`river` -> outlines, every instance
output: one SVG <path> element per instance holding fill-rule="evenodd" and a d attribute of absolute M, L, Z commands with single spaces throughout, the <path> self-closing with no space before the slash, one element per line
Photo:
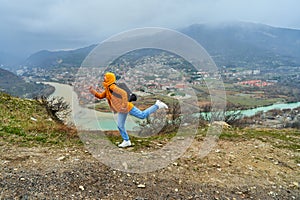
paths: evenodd
<path fill-rule="evenodd" d="M 294 103 L 282 103 L 274 104 L 269 106 L 265 106 L 252 109 L 244 110 L 241 111 L 241 113 L 243 116 L 247 116 L 247 117 L 255 115 L 258 112 L 266 112 L 275 109 L 281 109 L 279 110 L 286 109 L 293 109 L 299 107 L 300 107 L 300 102 L 296 102 Z"/>
<path fill-rule="evenodd" d="M 69 120 L 75 124 L 78 129 L 89 130 L 117 130 L 116 119 L 116 115 L 112 113 L 99 112 L 92 109 L 85 108 L 79 105 L 79 101 L 78 100 L 77 95 L 74 91 L 72 86 L 64 84 L 56 83 L 52 82 L 48 82 L 44 84 L 48 84 L 55 87 L 55 92 L 50 96 L 55 96 L 62 97 L 71 105 L 72 111 L 71 116 Z M 274 104 L 269 106 L 265 106 L 246 110 L 242 110 L 241 113 L 244 116 L 252 116 L 259 112 L 266 112 L 273 109 L 292 109 L 300 107 L 300 101 L 295 103 L 286 103 Z M 134 118 L 135 117 L 128 116 L 126 123 L 126 128 L 129 130 L 133 130 L 138 127 Z"/>

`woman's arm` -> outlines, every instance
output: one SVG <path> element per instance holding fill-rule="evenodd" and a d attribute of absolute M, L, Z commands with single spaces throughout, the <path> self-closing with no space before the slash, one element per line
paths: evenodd
<path fill-rule="evenodd" d="M 89 88 L 90 93 L 94 95 L 96 97 L 100 99 L 102 99 L 106 97 L 106 92 L 104 91 L 101 93 L 99 93 L 95 90 L 94 90 L 92 86 Z"/>

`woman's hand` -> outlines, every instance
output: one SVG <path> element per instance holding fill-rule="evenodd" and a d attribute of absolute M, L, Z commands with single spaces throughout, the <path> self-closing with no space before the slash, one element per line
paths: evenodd
<path fill-rule="evenodd" d="M 95 91 L 91 85 L 89 88 L 90 93 L 94 94 L 95 92 Z"/>

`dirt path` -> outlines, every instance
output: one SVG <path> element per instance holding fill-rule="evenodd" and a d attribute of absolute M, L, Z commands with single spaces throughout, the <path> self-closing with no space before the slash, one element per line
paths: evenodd
<path fill-rule="evenodd" d="M 1 152 L 0 159 L 0 199 L 134 199 L 138 200 L 155 199 L 300 199 L 299 181 L 300 177 L 300 166 L 295 163 L 295 153 L 274 147 L 268 143 L 253 139 L 248 141 L 236 141 L 220 140 L 213 150 L 204 158 L 198 158 L 197 153 L 202 138 L 196 138 L 193 144 L 183 156 L 165 168 L 154 172 L 137 174 L 123 172 L 111 169 L 98 161 L 83 147 L 70 147 L 66 148 L 48 147 L 34 147 L 30 148 L 18 147 L 2 143 L 0 145 Z"/>

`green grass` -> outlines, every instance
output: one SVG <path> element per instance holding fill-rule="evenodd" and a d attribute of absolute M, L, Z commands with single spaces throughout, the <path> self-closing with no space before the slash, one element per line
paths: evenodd
<path fill-rule="evenodd" d="M 270 105 L 280 101 L 282 101 L 282 99 L 276 98 L 269 99 L 259 98 L 252 97 L 252 95 L 244 94 L 246 95 L 227 95 L 226 97 L 228 102 L 229 102 L 235 105 L 239 105 L 247 108 L 251 108 L 255 107 L 264 106 Z"/>
<path fill-rule="evenodd" d="M 300 147 L 300 131 L 296 129 L 252 129 L 247 128 L 243 129 L 239 129 L 223 130 L 222 134 L 220 135 L 220 139 L 230 140 L 249 139 L 257 139 L 262 141 L 271 143 L 274 147 L 285 149 L 288 149 L 296 152 L 299 151 Z"/>
<path fill-rule="evenodd" d="M 80 143 L 76 133 L 75 129 L 66 126 L 58 123 L 52 120 L 49 116 L 45 108 L 35 100 L 22 99 L 18 98 L 5 94 L 0 94 L 0 134 L 1 140 L 12 144 L 16 144 L 20 146 L 50 145 L 53 144 L 66 145 L 74 143 L 76 144 Z"/>

